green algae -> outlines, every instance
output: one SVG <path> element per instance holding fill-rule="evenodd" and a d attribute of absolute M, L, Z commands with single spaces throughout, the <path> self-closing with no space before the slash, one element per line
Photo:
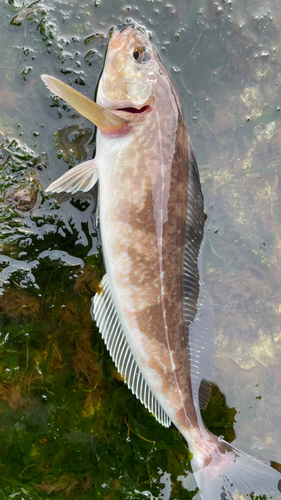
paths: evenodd
<path fill-rule="evenodd" d="M 97 498 L 122 498 L 135 488 L 151 490 L 156 496 L 160 493 L 159 484 L 159 467 L 163 470 L 169 470 L 175 479 L 182 471 L 182 462 L 188 467 L 188 452 L 178 431 L 163 429 L 133 396 L 123 383 L 116 379 L 116 371 L 94 326 L 89 314 L 91 296 L 98 287 L 98 271 L 102 264 L 91 262 L 71 284 L 71 273 L 56 264 L 46 275 L 45 283 L 41 279 L 39 293 L 35 295 L 10 288 L 3 293 L 1 304 L 1 372 L 0 397 L 1 424 L 0 437 L 1 449 L 6 451 L 1 456 L 0 474 L 4 498 L 12 494 L 25 492 L 27 498 L 45 498 L 51 493 L 57 498 L 64 498 L 65 493 L 71 498 L 87 498 L 94 493 Z M 133 498 L 143 498 L 141 493 Z"/>
<path fill-rule="evenodd" d="M 88 273 L 85 280 L 86 269 L 71 284 L 69 273 L 55 265 L 50 275 L 52 279 L 40 286 L 44 294 L 43 298 L 10 289 L 4 293 L 1 304 L 1 361 L 0 408 L 1 416 L 0 439 L 1 449 L 6 451 L 1 456 L 0 474 L 4 498 L 9 498 L 12 493 L 25 491 L 32 498 L 46 498 L 51 493 L 57 498 L 90 498 L 94 491 L 96 498 L 143 498 L 142 490 L 149 490 L 157 498 L 161 492 L 160 479 L 163 471 L 168 471 L 173 481 L 172 498 L 191 498 L 177 481 L 177 477 L 190 469 L 187 446 L 177 430 L 162 428 L 134 397 L 119 379 L 113 364 L 89 315 L 90 299 L 99 282 L 97 269 L 101 266 L 97 262 L 87 266 Z M 232 426 L 233 418 L 229 418 L 229 410 L 222 399 L 216 396 L 204 412 L 206 421 L 212 421 L 214 430 L 221 432 Z M 57 285 L 63 279 L 64 294 L 58 293 Z M 136 489 L 140 492 L 131 496 Z"/>

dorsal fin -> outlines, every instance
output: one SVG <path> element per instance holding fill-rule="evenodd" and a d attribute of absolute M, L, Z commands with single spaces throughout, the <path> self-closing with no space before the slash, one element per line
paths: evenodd
<path fill-rule="evenodd" d="M 205 288 L 204 283 L 200 282 L 200 262 L 199 253 L 203 235 L 204 222 L 203 199 L 200 183 L 197 164 L 191 143 L 189 141 L 189 163 L 188 186 L 188 205 L 186 219 L 186 228 L 184 262 L 183 276 L 184 298 L 184 310 L 186 327 L 189 343 L 192 387 L 194 403 L 196 407 L 205 407 L 208 403 L 210 391 L 210 383 L 213 373 L 214 345 L 214 323 L 213 314 L 208 293 Z"/>
<path fill-rule="evenodd" d="M 205 408 L 209 402 L 211 383 L 213 375 L 214 357 L 214 350 L 215 346 L 214 339 L 214 331 L 215 333 L 213 313 L 208 293 L 203 283 L 201 283 L 198 301 L 198 310 L 193 322 L 189 326 L 189 339 L 191 370 L 191 378 L 194 403 L 196 407 Z"/>
<path fill-rule="evenodd" d="M 92 300 L 92 306 L 91 313 L 100 331 L 106 345 L 118 371 L 123 375 L 128 386 L 131 390 L 150 412 L 154 414 L 157 421 L 168 428 L 171 422 L 169 418 L 155 397 L 144 379 L 132 353 L 121 325 L 113 300 L 109 282 L 107 275 L 102 278 L 102 285 L 103 291 L 95 295 Z"/>

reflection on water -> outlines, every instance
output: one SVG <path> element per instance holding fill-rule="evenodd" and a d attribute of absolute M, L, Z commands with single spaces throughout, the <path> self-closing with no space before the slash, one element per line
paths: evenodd
<path fill-rule="evenodd" d="M 52 494 L 55 498 L 92 498 L 94 492 L 102 498 L 193 498 L 196 487 L 190 470 L 186 445 L 176 429 L 162 429 L 122 383 L 89 316 L 90 298 L 96 290 L 103 271 L 93 212 L 95 199 L 57 201 L 44 195 L 44 188 L 72 165 L 92 157 L 94 152 L 93 131 L 88 122 L 55 97 L 47 96 L 39 77 L 41 73 L 50 73 L 83 88 L 83 93 L 93 97 L 102 67 L 110 28 L 136 21 L 151 30 L 153 40 L 178 86 L 200 170 L 207 216 L 203 257 L 205 282 L 211 297 L 215 314 L 217 343 L 215 381 L 226 397 L 226 403 L 217 391 L 204 417 L 214 432 L 233 438 L 233 419 L 237 447 L 260 459 L 281 463 L 281 373 L 280 369 L 281 329 L 280 325 L 281 297 L 279 195 L 281 121 L 281 46 L 280 33 L 281 13 L 276 0 L 213 0 L 161 2 L 102 0 L 92 5 L 80 0 L 44 0 L 31 4 L 22 0 L 9 0 L 0 4 L 0 191 L 1 255 L 0 381 L 1 445 L 0 492 L 3 498 L 42 499 Z"/>

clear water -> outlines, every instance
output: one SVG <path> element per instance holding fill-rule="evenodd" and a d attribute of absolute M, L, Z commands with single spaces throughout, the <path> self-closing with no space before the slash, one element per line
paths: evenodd
<path fill-rule="evenodd" d="M 260 459 L 281 464 L 281 322 L 280 146 L 281 142 L 281 12 L 278 0 L 178 0 L 174 2 L 105 0 L 90 2 L 79 0 L 43 0 L 33 4 L 19 0 L 3 0 L 0 4 L 0 246 L 0 284 L 2 291 L 0 299 L 0 447 L 0 497 L 30 500 L 53 497 L 57 499 L 130 499 L 154 498 L 190 499 L 197 489 L 190 470 L 186 445 L 175 429 L 162 429 L 122 384 L 89 316 L 89 304 L 102 272 L 100 245 L 93 224 L 94 199 L 56 201 L 44 195 L 44 188 L 71 166 L 94 154 L 94 131 L 90 123 L 47 92 L 39 74 L 48 73 L 79 85 L 82 92 L 93 98 L 101 72 L 111 27 L 123 27 L 134 20 L 151 31 L 153 39 L 180 92 L 188 128 L 199 164 L 207 217 L 203 252 L 204 280 L 209 291 L 215 313 L 217 342 L 215 380 L 226 399 L 216 396 L 205 417 L 215 432 L 234 438 L 232 427 L 236 408 L 234 428 L 236 446 Z"/>

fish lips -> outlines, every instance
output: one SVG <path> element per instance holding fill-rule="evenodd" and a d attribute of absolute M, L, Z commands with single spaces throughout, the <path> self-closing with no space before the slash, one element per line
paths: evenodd
<path fill-rule="evenodd" d="M 130 122 L 140 122 L 144 120 L 147 116 L 147 115 L 151 113 L 153 109 L 153 103 L 149 102 L 148 102 L 141 106 L 133 106 L 127 105 L 119 108 L 111 109 L 110 111 L 123 118 L 129 121 Z"/>

